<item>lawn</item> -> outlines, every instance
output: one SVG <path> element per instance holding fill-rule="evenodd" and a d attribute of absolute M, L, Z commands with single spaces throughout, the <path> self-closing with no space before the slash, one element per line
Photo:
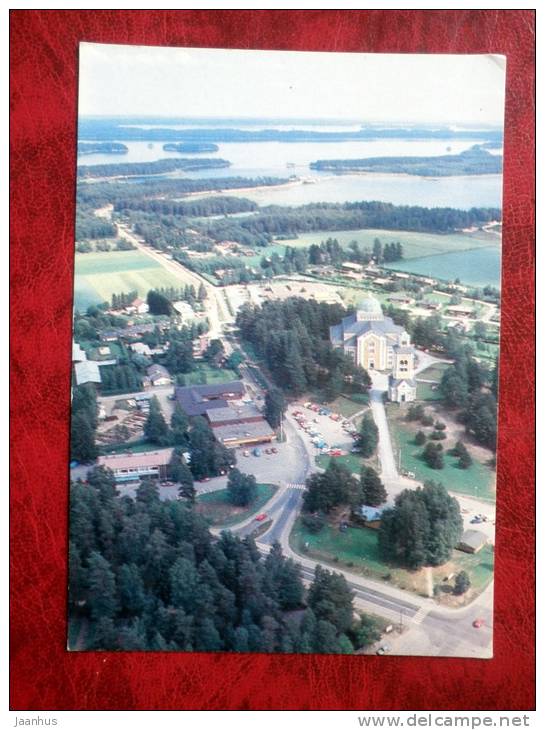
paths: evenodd
<path fill-rule="evenodd" d="M 75 307 L 83 311 L 89 306 L 106 301 L 110 301 L 112 294 L 136 290 L 141 297 L 145 297 L 150 289 L 172 286 L 179 287 L 183 282 L 179 277 L 166 270 L 161 264 L 138 250 L 80 254 L 75 255 Z"/>
<path fill-rule="evenodd" d="M 431 380 L 438 383 L 441 380 L 444 373 L 451 365 L 448 363 L 437 363 L 430 366 L 424 370 L 419 373 L 416 377 L 419 379 Z"/>
<path fill-rule="evenodd" d="M 437 401 L 442 399 L 442 396 L 438 388 L 429 383 L 417 383 L 417 399 L 423 401 Z"/>
<path fill-rule="evenodd" d="M 101 446 L 99 450 L 101 454 L 132 453 L 139 453 L 158 449 L 157 445 L 143 439 L 132 442 L 125 442 L 108 446 Z"/>
<path fill-rule="evenodd" d="M 426 596 L 426 570 L 411 571 L 391 565 L 381 559 L 378 548 L 378 531 L 363 527 L 350 527 L 342 533 L 337 527 L 328 525 L 315 535 L 306 529 L 299 518 L 296 522 L 290 536 L 290 544 L 293 550 L 335 567 L 346 569 L 354 573 L 392 584 L 399 588 Z M 475 555 L 471 555 L 455 550 L 452 558 L 447 564 L 432 569 L 433 583 L 443 587 L 436 598 L 440 602 L 453 602 L 444 578 L 451 573 L 466 570 L 470 577 L 472 589 L 463 599 L 456 599 L 457 603 L 469 602 L 483 590 L 493 577 L 493 549 L 488 546 Z"/>
<path fill-rule="evenodd" d="M 197 497 L 196 510 L 200 514 L 213 526 L 229 527 L 241 522 L 259 512 L 263 506 L 267 503 L 279 488 L 271 484 L 257 484 L 257 497 L 251 504 L 246 507 L 235 507 L 228 500 L 228 490 L 224 489 L 204 494 Z"/>
<path fill-rule="evenodd" d="M 326 454 L 319 454 L 316 458 L 316 464 L 321 468 L 326 469 L 331 461 L 333 461 L 344 466 L 350 470 L 351 472 L 359 475 L 363 462 L 368 463 L 362 457 L 357 454 L 350 453 L 344 456 L 333 457 Z"/>
<path fill-rule="evenodd" d="M 421 379 L 433 381 L 435 383 L 439 383 L 445 371 L 450 365 L 446 363 L 438 363 L 427 368 L 417 375 L 417 400 L 428 401 L 437 401 L 442 399 L 441 391 L 430 383 L 426 383 L 418 382 Z"/>
<path fill-rule="evenodd" d="M 417 480 L 422 481 L 433 479 L 440 482 L 450 491 L 459 493 L 485 500 L 495 501 L 495 473 L 490 467 L 474 458 L 471 466 L 467 469 L 458 468 L 458 458 L 447 453 L 450 446 L 443 444 L 445 449 L 444 457 L 445 467 L 439 470 L 430 468 L 420 457 L 423 447 L 415 445 L 414 436 L 417 429 L 430 433 L 432 429 L 423 428 L 419 423 L 410 423 L 404 422 L 401 413 L 397 407 L 387 406 L 389 428 L 397 458 L 397 454 L 401 448 L 401 468 L 414 473 Z"/>
<path fill-rule="evenodd" d="M 309 246 L 314 243 L 320 243 L 330 237 L 338 240 L 341 246 L 348 247 L 349 243 L 354 240 L 358 241 L 362 249 L 368 248 L 372 249 L 375 238 L 379 238 L 383 246 L 389 242 L 402 242 L 405 260 L 420 257 L 467 250 L 488 246 L 497 242 L 497 238 L 485 233 L 471 234 L 456 233 L 452 234 L 437 234 L 416 232 L 373 229 L 357 229 L 345 231 L 320 231 L 300 234 L 298 238 L 293 240 L 280 242 L 285 246 Z"/>
<path fill-rule="evenodd" d="M 360 393 L 355 397 L 359 400 L 354 400 L 349 396 L 342 395 L 333 401 L 329 403 L 327 407 L 333 412 L 339 413 L 346 418 L 348 418 L 365 409 L 369 402 L 369 398 L 367 394 Z"/>
<path fill-rule="evenodd" d="M 201 364 L 193 371 L 184 375 L 184 379 L 187 385 L 212 384 L 224 383 L 240 379 L 235 370 L 215 368 L 205 363 Z"/>

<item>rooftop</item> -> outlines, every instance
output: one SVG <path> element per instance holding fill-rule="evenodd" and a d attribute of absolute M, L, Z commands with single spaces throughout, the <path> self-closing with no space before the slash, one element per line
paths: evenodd
<path fill-rule="evenodd" d="M 76 384 L 79 385 L 89 382 L 96 383 L 101 383 L 101 377 L 99 368 L 99 364 L 95 361 L 90 361 L 87 360 L 75 363 L 74 368 L 75 372 Z"/>
<path fill-rule="evenodd" d="M 117 454 L 98 456 L 98 464 L 113 470 L 131 468 L 163 466 L 169 464 L 173 452 L 173 448 L 168 448 L 150 452 L 145 452 L 130 454 Z"/>
<path fill-rule="evenodd" d="M 244 395 L 244 386 L 242 381 L 238 380 L 225 383 L 205 385 L 196 385 L 176 388 L 176 399 L 185 412 L 190 416 L 203 415 L 210 409 L 226 408 L 228 406 L 227 399 L 232 399 L 240 397 Z"/>
<path fill-rule="evenodd" d="M 77 342 L 73 342 L 72 349 L 72 362 L 81 362 L 87 360 L 87 356 L 85 352 Z"/>
<path fill-rule="evenodd" d="M 257 407 L 253 405 L 245 405 L 239 406 L 227 405 L 226 407 L 216 408 L 210 411 L 210 413 L 206 412 L 208 419 L 212 425 L 219 422 L 230 421 L 236 422 L 244 419 L 261 417 L 261 413 Z"/>
<path fill-rule="evenodd" d="M 460 541 L 459 545 L 463 544 L 468 546 L 474 549 L 478 549 L 488 543 L 488 538 L 482 531 L 471 529 L 467 529 L 463 534 Z"/>
<path fill-rule="evenodd" d="M 259 421 L 247 423 L 233 424 L 213 427 L 213 432 L 217 439 L 225 443 L 230 441 L 239 440 L 246 438 L 268 438 L 274 436 L 274 431 L 264 418 Z"/>

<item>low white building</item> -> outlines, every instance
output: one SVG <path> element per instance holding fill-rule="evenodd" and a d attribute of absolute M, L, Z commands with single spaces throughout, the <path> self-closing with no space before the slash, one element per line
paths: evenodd
<path fill-rule="evenodd" d="M 101 376 L 98 362 L 86 360 L 82 362 L 75 362 L 74 367 L 75 377 L 77 386 L 87 383 L 101 384 Z"/>
<path fill-rule="evenodd" d="M 153 386 L 158 386 L 169 385 L 173 382 L 170 374 L 166 368 L 158 364 L 154 364 L 147 369 L 147 374 L 150 381 Z"/>

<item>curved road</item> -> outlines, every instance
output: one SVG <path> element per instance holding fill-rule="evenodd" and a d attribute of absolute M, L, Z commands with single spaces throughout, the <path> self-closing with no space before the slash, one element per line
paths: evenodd
<path fill-rule="evenodd" d="M 469 606 L 456 610 L 438 606 L 432 599 L 420 597 L 335 568 L 336 572 L 341 572 L 354 592 L 356 606 L 383 616 L 393 622 L 411 626 L 411 631 L 393 637 L 392 653 L 410 655 L 474 656 L 487 657 L 491 655 L 492 630 L 492 584 Z M 299 441 L 298 450 L 305 456 L 297 465 L 291 482 L 282 486 L 264 508 L 272 519 L 271 526 L 256 541 L 259 549 L 266 554 L 275 540 L 281 544 L 284 554 L 299 563 L 304 581 L 311 582 L 318 562 L 293 552 L 289 544 L 289 534 L 301 507 L 305 479 L 316 469 L 310 447 L 303 441 L 290 417 L 286 416 L 284 423 L 288 440 Z M 372 374 L 373 384 L 370 395 L 372 413 L 379 430 L 379 457 L 381 465 L 381 475 L 392 499 L 395 494 L 408 486 L 414 488 L 415 482 L 399 475 L 396 465 L 382 396 L 387 387 L 387 376 L 376 371 Z M 223 324 L 234 321 L 222 296 L 222 292 L 198 275 L 146 246 L 123 225 L 118 225 L 119 235 L 129 240 L 139 249 L 186 282 L 191 279 L 198 285 L 203 284 L 207 292 L 207 314 L 214 337 L 222 335 Z M 242 537 L 256 530 L 255 519 L 251 518 L 231 530 Z M 417 371 L 421 371 L 436 359 L 421 352 Z M 485 619 L 482 629 L 473 629 L 472 622 L 477 617 Z"/>

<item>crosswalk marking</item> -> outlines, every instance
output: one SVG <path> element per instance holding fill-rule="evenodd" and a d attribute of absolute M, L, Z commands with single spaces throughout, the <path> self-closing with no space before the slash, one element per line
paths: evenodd
<path fill-rule="evenodd" d="M 419 625 L 422 623 L 428 614 L 429 610 L 428 607 L 423 606 L 414 614 L 411 620 L 413 624 Z"/>
<path fill-rule="evenodd" d="M 305 484 L 297 483 L 286 483 L 287 488 L 302 490 L 306 489 L 306 485 Z"/>

